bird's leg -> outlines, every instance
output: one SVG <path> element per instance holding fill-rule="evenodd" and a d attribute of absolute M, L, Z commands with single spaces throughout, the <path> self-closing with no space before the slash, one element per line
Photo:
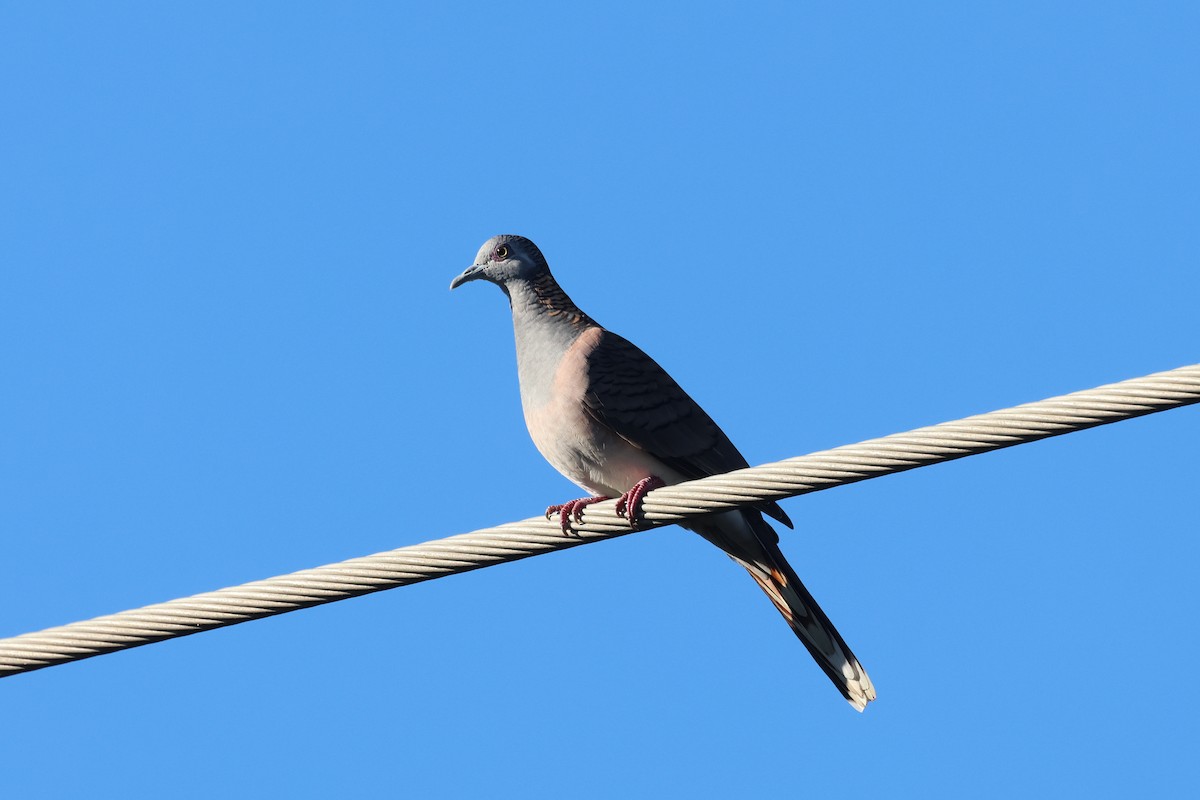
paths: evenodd
<path fill-rule="evenodd" d="M 551 505 L 546 510 L 545 515 L 548 520 L 557 512 L 560 516 L 560 524 L 564 534 L 569 534 L 572 519 L 576 522 L 582 521 L 583 510 L 586 506 L 611 499 L 606 496 L 594 496 L 569 501 L 563 504 Z"/>
<path fill-rule="evenodd" d="M 619 498 L 616 507 L 616 513 L 620 516 L 628 519 L 631 528 L 636 528 L 637 520 L 641 513 L 641 504 L 645 495 L 651 491 L 666 485 L 662 479 L 653 475 L 640 480 L 628 491 Z"/>

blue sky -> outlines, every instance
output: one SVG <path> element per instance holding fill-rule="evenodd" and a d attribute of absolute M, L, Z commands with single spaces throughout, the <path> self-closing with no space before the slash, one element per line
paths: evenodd
<path fill-rule="evenodd" d="M 75 7 L 17 3 L 0 10 L 0 547 L 0 635 L 11 635 L 526 517 L 575 493 L 532 448 L 521 420 L 507 307 L 493 286 L 446 287 L 490 234 L 520 232 L 540 243 L 562 284 L 588 313 L 647 349 L 712 413 L 753 463 L 772 460 L 1197 362 L 1200 65 L 1195 4 L 726 4 L 516 4 L 112 4 Z M 785 502 L 797 526 L 782 547 L 873 676 L 880 698 L 863 716 L 850 710 L 742 571 L 700 539 L 672 528 L 0 681 L 0 765 L 12 797 L 339 796 L 382 792 L 421 796 L 730 796 L 736 793 L 881 797 L 1131 796 L 1195 786 L 1197 769 L 1196 409 L 1185 409 Z"/>

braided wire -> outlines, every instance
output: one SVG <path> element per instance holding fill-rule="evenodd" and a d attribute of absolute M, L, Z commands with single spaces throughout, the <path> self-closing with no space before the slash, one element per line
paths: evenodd
<path fill-rule="evenodd" d="M 631 533 L 628 523 L 615 514 L 615 500 L 591 505 L 571 535 L 564 535 L 557 522 L 538 517 L 105 616 L 0 640 L 0 677 L 7 676 L 489 566 Z M 777 500 L 1200 402 L 1200 364 L 1009 408 L 655 490 L 645 496 L 642 529 L 760 501 Z"/>

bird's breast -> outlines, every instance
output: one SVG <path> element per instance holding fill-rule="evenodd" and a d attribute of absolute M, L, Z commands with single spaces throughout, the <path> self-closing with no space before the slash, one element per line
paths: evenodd
<path fill-rule="evenodd" d="M 526 371 L 521 375 L 522 403 L 526 424 L 534 444 L 551 465 L 571 481 L 594 493 L 603 494 L 610 491 L 597 480 L 597 474 L 604 460 L 606 438 L 585 410 L 583 400 L 588 384 L 587 357 L 594 348 L 601 332 L 598 328 L 583 331 L 561 354 L 555 367 L 540 372 Z M 553 362 L 534 353 L 521 354 L 523 362 L 532 357 L 542 363 Z"/>
<path fill-rule="evenodd" d="M 653 474 L 670 483 L 677 483 L 682 477 L 649 454 L 633 445 L 588 413 L 583 400 L 589 389 L 588 360 L 604 332 L 599 328 L 590 328 L 579 335 L 562 354 L 557 366 L 538 375 L 522 375 L 522 401 L 526 424 L 535 445 L 550 464 L 571 481 L 593 494 L 615 496 L 627 491 L 638 481 Z"/>

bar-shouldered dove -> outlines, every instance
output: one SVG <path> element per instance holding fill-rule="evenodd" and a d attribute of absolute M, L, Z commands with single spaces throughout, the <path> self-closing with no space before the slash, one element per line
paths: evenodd
<path fill-rule="evenodd" d="M 490 238 L 478 252 L 474 263 L 452 281 L 451 289 L 480 278 L 498 285 L 510 299 L 514 327 L 521 397 L 527 427 L 538 450 L 563 475 L 593 495 L 549 508 L 546 515 L 558 512 L 564 531 L 582 516 L 585 505 L 618 496 L 618 512 L 635 524 L 643 495 L 654 488 L 747 467 L 746 460 L 712 419 L 657 363 L 630 342 L 600 326 L 576 306 L 554 279 L 540 250 L 526 237 L 503 235 Z M 860 712 L 876 695 L 869 677 L 835 628 L 800 581 L 779 548 L 777 532 L 762 518 L 764 513 L 791 528 L 790 519 L 775 502 L 764 503 L 691 521 L 686 526 L 716 545 L 749 572 L 846 699 Z"/>

